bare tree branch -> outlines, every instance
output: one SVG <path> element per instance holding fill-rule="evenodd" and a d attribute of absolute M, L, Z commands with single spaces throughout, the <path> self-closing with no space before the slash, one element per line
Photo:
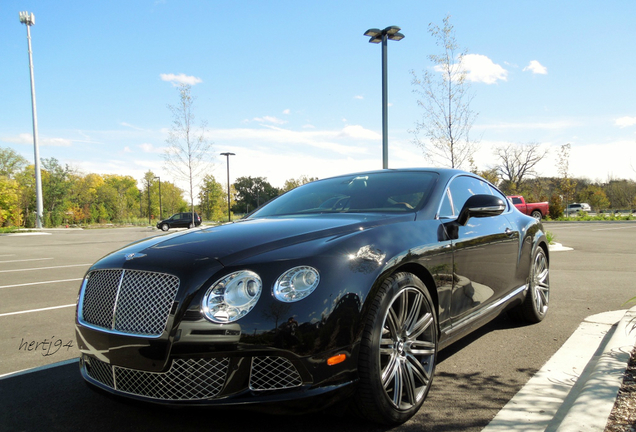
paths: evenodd
<path fill-rule="evenodd" d="M 421 79 L 412 70 L 414 91 L 421 98 L 416 102 L 424 111 L 421 121 L 416 122 L 416 128 L 411 131 L 414 135 L 414 143 L 420 147 L 432 163 L 455 168 L 461 168 L 472 161 L 474 153 L 478 150 L 478 142 L 470 137 L 470 131 L 477 115 L 470 107 L 473 97 L 469 90 L 469 85 L 466 80 L 466 70 L 461 62 L 467 51 L 461 51 L 455 37 L 454 30 L 448 15 L 444 20 L 443 29 L 433 24 L 429 24 L 429 32 L 436 40 L 436 44 L 443 49 L 440 54 L 429 55 L 428 59 L 435 63 L 434 72 L 425 70 Z"/>
<path fill-rule="evenodd" d="M 501 179 L 510 183 L 510 189 L 516 191 L 523 180 L 529 177 L 537 176 L 535 169 L 536 165 L 547 155 L 548 151 L 541 149 L 541 144 L 534 142 L 523 144 L 516 144 L 510 143 L 506 145 L 494 148 L 494 152 L 498 159 L 498 163 L 495 168 Z"/>
<path fill-rule="evenodd" d="M 194 122 L 193 104 L 194 99 L 191 95 L 191 86 L 182 84 L 179 88 L 179 104 L 168 106 L 173 116 L 172 127 L 166 140 L 169 145 L 164 154 L 164 160 L 166 164 L 177 177 L 188 182 L 191 209 L 194 225 L 194 189 L 201 181 L 211 158 L 210 151 L 212 144 L 205 136 L 206 122 L 202 122 L 199 129 L 195 131 Z"/>

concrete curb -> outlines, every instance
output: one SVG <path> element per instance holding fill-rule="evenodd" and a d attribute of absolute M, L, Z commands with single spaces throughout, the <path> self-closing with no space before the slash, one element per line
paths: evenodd
<path fill-rule="evenodd" d="M 622 382 L 623 375 L 636 341 L 636 331 L 630 332 L 631 327 L 630 320 L 636 317 L 636 306 L 628 311 L 623 310 L 608 312 L 591 316 L 585 319 L 573 334 L 553 356 L 503 408 L 483 431 L 488 432 L 508 432 L 513 431 L 536 432 L 593 432 L 603 432 Z"/>
<path fill-rule="evenodd" d="M 631 357 L 631 353 L 636 343 L 636 332 L 633 327 L 636 316 L 636 306 L 625 313 L 623 317 L 615 328 L 613 333 L 605 345 L 599 355 L 594 356 L 590 363 L 589 374 L 582 375 L 578 380 L 584 382 L 583 387 L 571 406 L 557 430 L 559 432 L 602 431 L 604 430 L 614 405 L 623 380 L 623 375 Z"/>

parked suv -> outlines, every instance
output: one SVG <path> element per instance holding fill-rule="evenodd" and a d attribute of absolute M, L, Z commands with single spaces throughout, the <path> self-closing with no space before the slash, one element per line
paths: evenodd
<path fill-rule="evenodd" d="M 183 212 L 181 213 L 177 213 L 173 215 L 169 218 L 158 222 L 156 226 L 163 231 L 167 231 L 171 228 L 191 228 L 195 226 L 199 226 L 201 223 L 201 218 L 195 211 L 194 216 L 194 225 L 192 219 L 192 212 Z"/>
<path fill-rule="evenodd" d="M 579 211 L 590 212 L 591 210 L 591 206 L 587 203 L 575 203 L 567 205 L 567 210 L 566 210 L 568 214 L 572 213 L 576 213 Z"/>

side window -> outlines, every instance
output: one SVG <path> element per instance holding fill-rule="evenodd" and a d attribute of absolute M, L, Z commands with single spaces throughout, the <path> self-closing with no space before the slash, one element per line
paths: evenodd
<path fill-rule="evenodd" d="M 512 203 L 515 204 L 520 204 L 522 203 L 520 198 L 516 197 L 513 197 L 512 199 Z"/>
<path fill-rule="evenodd" d="M 486 185 L 490 191 L 491 194 L 498 197 L 502 199 L 502 200 L 506 206 L 506 211 L 510 209 L 509 205 L 508 204 L 509 201 L 507 200 L 506 196 L 501 193 L 501 192 L 489 185 Z"/>
<path fill-rule="evenodd" d="M 471 196 L 481 194 L 502 196 L 500 193 L 491 187 L 485 182 L 476 178 L 467 176 L 460 176 L 453 179 L 445 194 L 440 211 L 439 217 L 457 217 L 465 203 Z M 504 201 L 506 201 L 504 196 Z"/>
<path fill-rule="evenodd" d="M 443 199 L 440 211 L 439 217 L 442 218 L 446 218 L 453 217 L 454 215 L 449 189 L 447 189 Z"/>

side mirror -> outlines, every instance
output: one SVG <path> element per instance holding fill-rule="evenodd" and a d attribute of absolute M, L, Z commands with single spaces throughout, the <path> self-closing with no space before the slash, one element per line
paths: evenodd
<path fill-rule="evenodd" d="M 506 208 L 505 202 L 500 198 L 493 195 L 474 195 L 469 198 L 464 205 L 457 219 L 457 223 L 461 226 L 465 226 L 469 219 L 475 217 L 479 218 L 497 216 L 504 212 Z"/>

